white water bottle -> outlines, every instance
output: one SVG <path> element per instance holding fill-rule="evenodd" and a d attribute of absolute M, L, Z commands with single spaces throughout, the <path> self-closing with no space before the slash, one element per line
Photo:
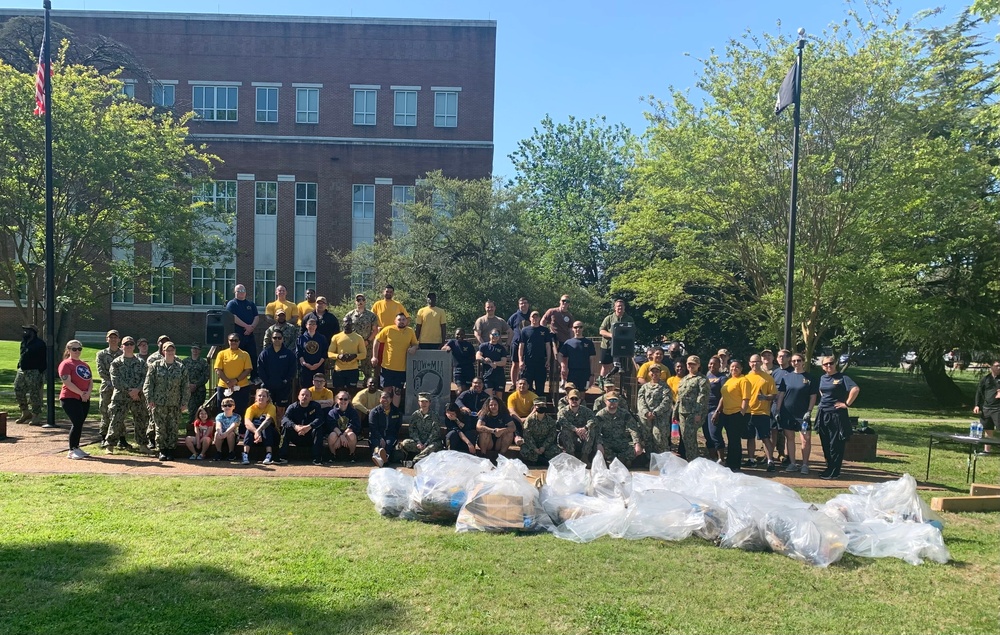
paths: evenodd
<path fill-rule="evenodd" d="M 969 437 L 974 438 L 978 438 L 977 435 L 979 421 L 972 421 L 970 425 Z"/>
<path fill-rule="evenodd" d="M 984 427 L 982 421 L 976 421 L 976 438 L 981 439 L 984 435 Z"/>

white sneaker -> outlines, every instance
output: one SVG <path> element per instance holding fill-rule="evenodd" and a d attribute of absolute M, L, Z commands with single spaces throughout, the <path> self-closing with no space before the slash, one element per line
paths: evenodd
<path fill-rule="evenodd" d="M 76 448 L 76 452 L 82 457 L 80 458 L 89 458 L 91 455 L 80 448 Z"/>
<path fill-rule="evenodd" d="M 68 451 L 67 458 L 73 460 L 85 458 L 75 449 Z"/>
<path fill-rule="evenodd" d="M 808 464 L 804 463 L 803 463 L 800 470 L 800 473 L 804 475 L 808 475 L 809 473 L 809 469 Z"/>
<path fill-rule="evenodd" d="M 272 456 L 269 452 L 261 463 L 264 465 L 270 465 L 273 463 Z"/>

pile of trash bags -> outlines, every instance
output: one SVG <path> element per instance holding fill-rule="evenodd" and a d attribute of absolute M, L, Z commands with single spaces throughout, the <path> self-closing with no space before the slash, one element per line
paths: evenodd
<path fill-rule="evenodd" d="M 917 495 L 915 480 L 908 474 L 895 481 L 871 485 L 859 485 L 819 506 L 803 501 L 793 489 L 774 481 L 731 471 L 703 458 L 689 463 L 670 453 L 652 455 L 650 473 L 632 473 L 617 459 L 608 466 L 599 452 L 590 467 L 567 453 L 551 459 L 543 486 L 537 487 L 527 480 L 528 469 L 521 460 L 501 458 L 495 468 L 490 461 L 461 453 L 442 450 L 417 464 L 415 478 L 391 469 L 372 470 L 367 491 L 378 512 L 387 517 L 455 524 L 457 531 L 512 532 L 548 532 L 561 539 L 584 543 L 603 537 L 679 541 L 695 536 L 722 547 L 752 551 L 774 551 L 813 566 L 826 567 L 838 561 L 845 552 L 864 557 L 896 557 L 916 565 L 927 559 L 944 564 L 951 558 L 941 536 L 942 522 Z"/>

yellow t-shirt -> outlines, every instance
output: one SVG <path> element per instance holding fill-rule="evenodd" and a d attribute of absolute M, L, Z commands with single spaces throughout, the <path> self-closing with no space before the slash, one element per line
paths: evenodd
<path fill-rule="evenodd" d="M 245 418 L 252 421 L 265 414 L 271 417 L 272 421 L 276 423 L 277 422 L 276 415 L 276 409 L 274 404 L 269 402 L 264 408 L 260 408 L 256 403 L 251 404 L 248 408 L 245 414 Z"/>
<path fill-rule="evenodd" d="M 352 400 L 352 404 L 362 417 L 366 417 L 369 411 L 380 403 L 381 390 L 377 390 L 371 393 L 366 389 L 358 392 Z"/>
<path fill-rule="evenodd" d="M 286 314 L 286 320 L 291 323 L 297 324 L 299 315 L 297 306 L 293 303 L 289 301 L 283 301 L 276 300 L 267 304 L 265 308 L 265 315 L 273 319 L 278 309 L 283 308 Z"/>
<path fill-rule="evenodd" d="M 746 376 L 751 386 L 750 405 L 750 413 L 753 415 L 770 415 L 771 409 L 771 402 L 759 399 L 759 395 L 775 395 L 777 391 L 773 378 L 769 373 L 756 371 L 750 371 Z"/>
<path fill-rule="evenodd" d="M 751 391 L 751 386 L 745 375 L 738 377 L 731 377 L 725 381 L 721 389 L 721 393 L 723 409 L 722 412 L 727 415 L 736 413 L 740 411 L 743 399 L 749 399 Z"/>
<path fill-rule="evenodd" d="M 380 329 L 376 339 L 383 344 L 383 349 L 381 366 L 386 369 L 399 372 L 406 372 L 406 359 L 407 349 L 418 344 L 414 330 L 408 326 L 400 329 L 394 325 Z"/>
<path fill-rule="evenodd" d="M 239 348 L 235 353 L 227 348 L 221 351 L 217 354 L 214 366 L 215 369 L 221 369 L 226 376 L 230 378 L 236 378 L 246 370 L 251 370 L 252 366 L 249 354 Z M 242 388 L 249 385 L 249 380 L 247 376 L 237 383 Z M 225 382 L 219 379 L 217 386 L 223 388 L 227 386 Z"/>
<path fill-rule="evenodd" d="M 305 300 L 296 305 L 297 314 L 299 322 L 303 318 L 309 313 L 315 310 L 316 306 L 315 302 L 310 303 L 309 301 Z M 286 320 L 288 317 L 286 314 Z"/>
<path fill-rule="evenodd" d="M 672 392 L 672 399 L 675 403 L 677 401 L 677 397 L 679 384 L 682 378 L 675 375 L 667 378 L 665 382 Z"/>
<path fill-rule="evenodd" d="M 522 397 L 518 391 L 512 392 L 508 397 L 507 403 L 508 411 L 512 414 L 516 414 L 523 419 L 529 415 L 533 407 L 533 402 L 538 396 L 530 390 Z"/>
<path fill-rule="evenodd" d="M 335 361 L 335 370 L 339 372 L 353 370 L 357 370 L 359 365 L 359 360 L 367 356 L 367 347 L 363 338 L 353 332 L 348 334 L 342 332 L 334 335 L 328 351 L 328 356 Z M 355 354 L 359 356 L 351 361 L 341 361 L 336 358 L 340 354 Z"/>
<path fill-rule="evenodd" d="M 334 399 L 334 395 L 331 389 L 325 387 L 317 390 L 316 386 L 312 386 L 308 389 L 310 393 L 312 401 L 329 401 Z"/>
<path fill-rule="evenodd" d="M 421 344 L 443 344 L 441 327 L 447 323 L 445 312 L 438 307 L 432 307 L 426 306 L 418 310 L 416 318 L 416 324 L 421 326 L 421 330 L 419 340 Z"/>
<path fill-rule="evenodd" d="M 399 313 L 403 313 L 407 318 L 411 317 L 402 304 L 394 300 L 387 301 L 383 299 L 375 302 L 371 309 L 378 319 L 380 328 L 384 328 L 388 326 L 394 326 L 396 317 Z"/>
<path fill-rule="evenodd" d="M 645 382 L 649 382 L 649 367 L 657 362 L 649 361 L 645 361 L 639 368 L 637 372 L 637 379 L 641 379 Z M 661 372 L 661 378 L 666 380 L 671 377 L 671 373 L 668 367 L 660 361 L 659 364 L 663 369 Z"/>

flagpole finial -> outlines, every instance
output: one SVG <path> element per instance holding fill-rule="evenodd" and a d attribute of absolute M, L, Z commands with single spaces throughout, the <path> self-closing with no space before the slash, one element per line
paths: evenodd
<path fill-rule="evenodd" d="M 806 32 L 804 28 L 800 27 L 797 31 L 798 34 L 800 38 L 804 38 Z"/>

